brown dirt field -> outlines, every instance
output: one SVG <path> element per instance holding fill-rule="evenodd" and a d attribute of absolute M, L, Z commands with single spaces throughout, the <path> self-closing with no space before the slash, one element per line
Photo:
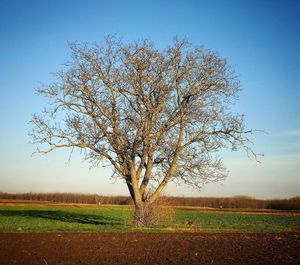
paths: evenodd
<path fill-rule="evenodd" d="M 284 210 L 262 209 L 246 209 L 248 210 L 240 209 L 222 209 L 205 207 L 187 206 L 167 206 L 175 209 L 182 210 L 196 211 L 213 212 L 222 212 L 240 214 L 265 214 L 288 215 L 295 215 L 300 216 L 300 210 Z M 66 203 L 53 202 L 41 201 L 19 200 L 14 200 L 0 199 L 0 206 L 29 206 L 27 205 L 36 206 L 56 207 L 67 208 L 80 208 L 84 207 L 91 208 L 100 208 L 112 205 L 102 204 L 104 205 L 90 204 Z M 129 205 L 122 205 L 122 207 L 132 207 Z M 120 206 L 119 204 L 115 206 Z"/>
<path fill-rule="evenodd" d="M 251 264 L 270 264 L 275 265 L 300 264 L 300 233 L 274 234 L 222 234 L 176 233 L 163 234 L 157 233 L 61 233 L 38 233 L 34 234 L 14 233 L 0 233 L 0 264 L 6 265 L 13 264 L 41 264 L 45 265 L 60 264 L 131 264 L 151 265 L 174 264 L 232 264 L 236 265 Z"/>

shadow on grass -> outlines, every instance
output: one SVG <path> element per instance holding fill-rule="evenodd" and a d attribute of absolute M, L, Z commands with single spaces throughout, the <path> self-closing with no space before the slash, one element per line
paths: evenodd
<path fill-rule="evenodd" d="M 10 211 L 6 210 L 4 211 L 0 211 L 0 216 L 6 216 L 25 217 L 42 218 L 50 220 L 54 220 L 66 222 L 83 224 L 96 225 L 110 225 L 115 226 L 120 225 L 124 225 L 123 221 L 119 219 L 101 215 L 80 214 L 64 212 L 62 211 L 50 211 L 36 210 L 32 210 Z"/>

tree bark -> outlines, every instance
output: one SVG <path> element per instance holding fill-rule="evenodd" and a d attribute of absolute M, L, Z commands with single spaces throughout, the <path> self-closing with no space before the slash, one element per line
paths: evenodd
<path fill-rule="evenodd" d="M 150 226 L 154 224 L 156 220 L 156 213 L 153 204 L 152 204 L 148 202 L 138 202 L 140 203 L 135 202 L 135 206 L 133 220 L 133 225 L 136 227 L 145 227 Z"/>

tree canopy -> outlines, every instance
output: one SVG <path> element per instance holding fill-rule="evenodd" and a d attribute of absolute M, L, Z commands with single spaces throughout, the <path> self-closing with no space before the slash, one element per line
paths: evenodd
<path fill-rule="evenodd" d="M 57 148 L 76 147 L 85 150 L 85 159 L 96 165 L 101 161 L 109 161 L 113 168 L 115 176 L 124 179 L 135 204 L 155 201 L 169 181 L 185 183 L 199 188 L 205 183 L 223 180 L 228 174 L 218 154 L 221 149 L 230 147 L 233 151 L 242 146 L 249 155 L 256 155 L 249 147 L 251 143 L 246 135 L 253 131 L 245 129 L 243 115 L 231 113 L 230 107 L 237 98 L 239 90 L 239 82 L 232 68 L 216 53 L 202 47 L 195 47 L 186 40 L 174 39 L 173 43 L 163 50 L 156 48 L 151 40 L 142 40 L 128 45 L 115 37 L 106 37 L 104 44 L 71 44 L 72 57 L 63 70 L 56 73 L 56 81 L 51 84 L 40 87 L 37 92 L 49 99 L 50 103 L 42 115 L 33 115 L 34 128 L 32 133 L 34 141 L 47 149 L 38 149 L 38 152 L 47 153 Z"/>

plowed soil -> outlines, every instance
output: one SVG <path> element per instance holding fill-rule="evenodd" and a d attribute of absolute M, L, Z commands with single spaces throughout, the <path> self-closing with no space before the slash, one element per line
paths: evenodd
<path fill-rule="evenodd" d="M 58 264 L 131 264 L 151 265 L 160 264 L 235 264 L 294 264 L 300 264 L 300 233 L 276 234 L 232 234 L 174 233 L 163 234 L 159 233 L 47 233 L 28 234 L 24 233 L 0 233 L 0 264 L 6 265 L 13 264 L 41 264 L 45 265 Z"/>

